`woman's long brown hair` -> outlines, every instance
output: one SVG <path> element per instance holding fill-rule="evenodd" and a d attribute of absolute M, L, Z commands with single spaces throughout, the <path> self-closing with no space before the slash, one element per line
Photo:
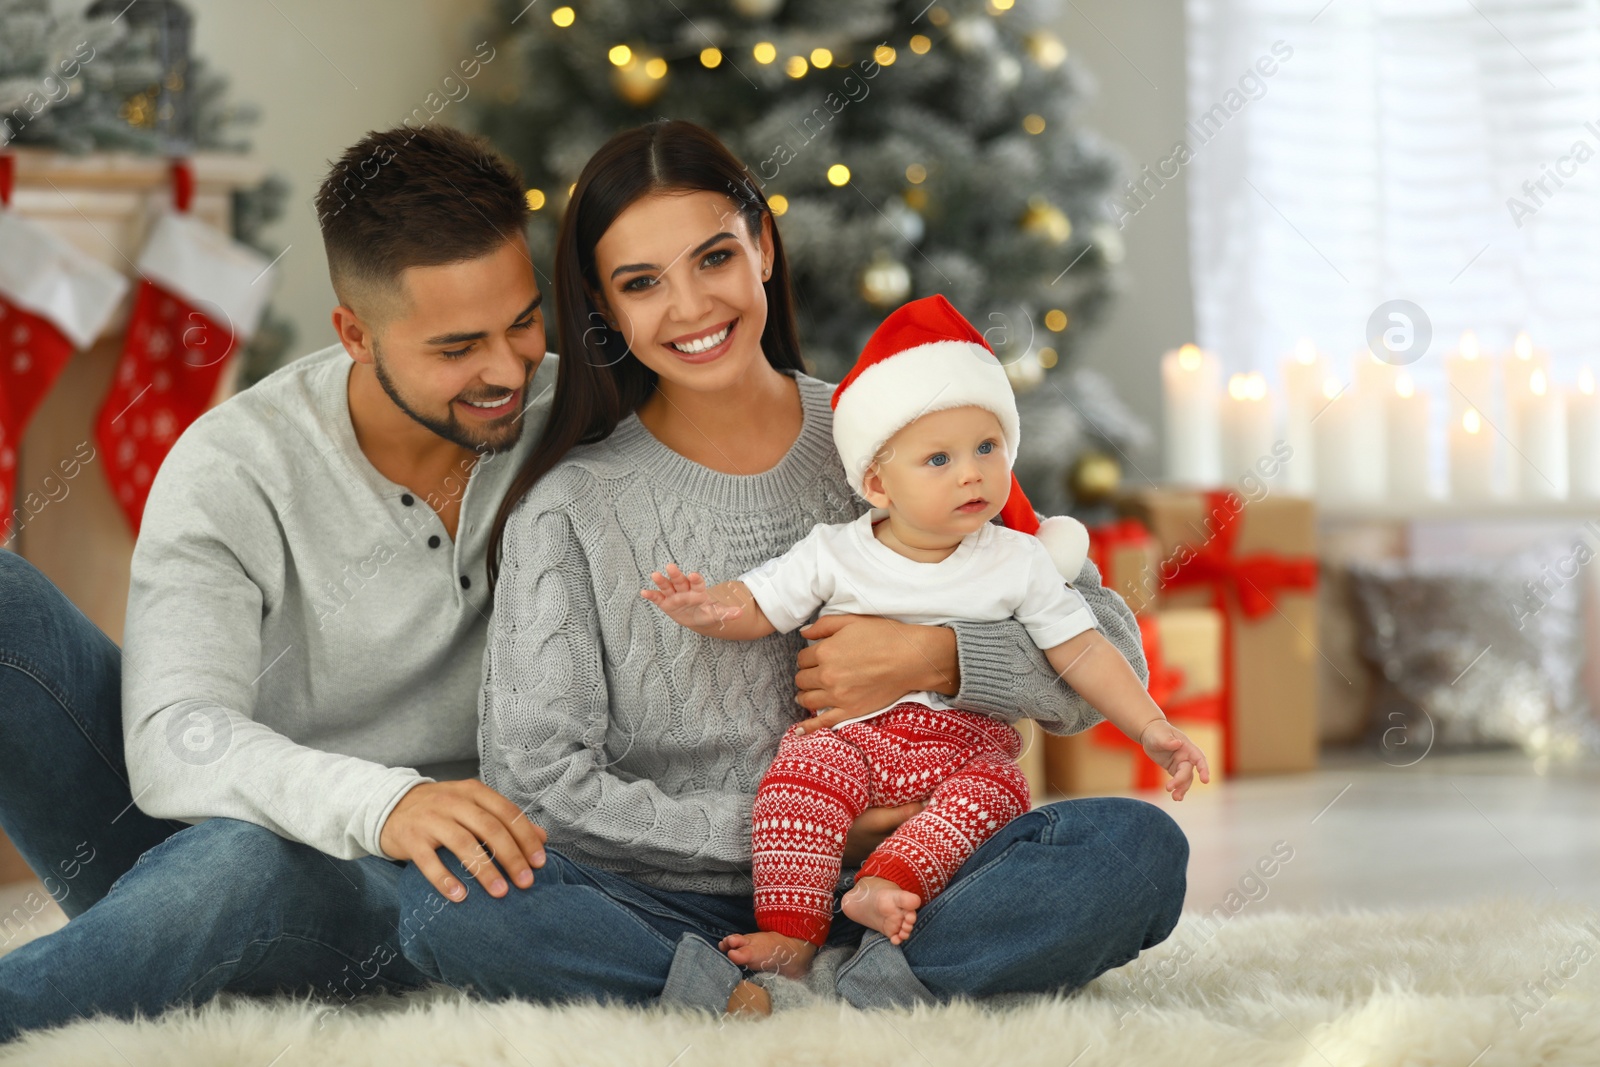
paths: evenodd
<path fill-rule="evenodd" d="M 490 590 L 497 584 L 505 528 L 510 516 L 527 492 L 577 445 L 602 440 L 653 394 L 658 376 L 629 353 L 624 335 L 608 327 L 591 294 L 601 292 L 595 262 L 596 243 L 621 213 L 644 196 L 664 192 L 712 191 L 733 199 L 752 236 L 758 236 L 771 211 L 762 192 L 745 167 L 712 132 L 687 121 L 661 119 L 614 136 L 588 161 L 574 188 L 559 231 L 554 270 L 554 299 L 560 344 L 558 374 L 551 412 L 537 443 L 515 477 L 498 509 L 486 553 Z M 803 371 L 789 271 L 776 223 L 771 229 L 774 254 L 771 276 L 764 284 L 769 309 L 760 345 L 769 363 L 779 370 Z"/>

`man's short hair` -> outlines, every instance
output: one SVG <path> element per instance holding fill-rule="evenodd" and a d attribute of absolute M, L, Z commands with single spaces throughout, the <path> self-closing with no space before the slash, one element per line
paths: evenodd
<path fill-rule="evenodd" d="M 373 131 L 332 163 L 315 200 L 333 287 L 340 302 L 366 317 L 381 318 L 400 310 L 399 278 L 404 269 L 464 261 L 486 255 L 525 232 L 528 210 L 521 172 L 484 138 L 442 125 Z"/>

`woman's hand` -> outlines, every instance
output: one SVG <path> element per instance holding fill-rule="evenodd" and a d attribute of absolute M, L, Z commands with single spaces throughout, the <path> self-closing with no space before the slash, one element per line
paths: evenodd
<path fill-rule="evenodd" d="M 847 833 L 843 855 L 845 866 L 857 867 L 891 834 L 904 822 L 921 811 L 925 805 L 921 801 L 894 807 L 869 807 L 853 821 Z"/>
<path fill-rule="evenodd" d="M 800 634 L 815 643 L 799 652 L 796 678 L 797 702 L 811 711 L 837 710 L 839 719 L 875 712 L 908 693 L 927 690 L 954 696 L 960 687 L 955 632 L 945 627 L 911 625 L 876 617 L 842 614 L 824 616 Z"/>

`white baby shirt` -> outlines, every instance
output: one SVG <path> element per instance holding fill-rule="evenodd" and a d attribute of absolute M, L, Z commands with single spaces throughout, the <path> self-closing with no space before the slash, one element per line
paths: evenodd
<path fill-rule="evenodd" d="M 883 513 L 874 510 L 847 524 L 819 524 L 783 556 L 767 562 L 741 576 L 761 610 L 779 632 L 789 632 L 805 624 L 813 614 L 856 614 L 880 616 L 910 624 L 945 625 L 959 621 L 985 622 L 1017 617 L 1040 649 L 1052 648 L 1095 626 L 1094 614 L 1080 594 L 1065 583 L 1044 546 L 1033 536 L 990 523 L 966 537 L 949 557 L 933 564 L 909 559 L 878 542 L 871 527 Z M 892 704 L 853 721 L 871 718 L 906 700 L 938 708 L 952 708 L 940 693 L 908 693 Z"/>

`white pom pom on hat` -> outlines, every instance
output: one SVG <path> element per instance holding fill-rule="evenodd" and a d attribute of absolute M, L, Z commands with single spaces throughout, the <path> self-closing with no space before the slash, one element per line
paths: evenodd
<path fill-rule="evenodd" d="M 983 337 L 943 296 L 937 294 L 907 303 L 891 313 L 873 333 L 852 369 L 832 395 L 834 439 L 852 489 L 862 495 L 864 475 L 887 441 L 906 425 L 929 413 L 970 405 L 991 411 L 1000 422 L 1009 455 L 1014 463 L 1020 441 L 1020 424 L 1014 393 L 1004 369 Z M 1039 537 L 1064 578 L 1075 579 L 1088 555 L 1088 534 L 1082 523 L 1065 515 L 1048 518 L 1040 522 L 1013 473 L 1009 497 L 999 516 L 1007 527 Z"/>

